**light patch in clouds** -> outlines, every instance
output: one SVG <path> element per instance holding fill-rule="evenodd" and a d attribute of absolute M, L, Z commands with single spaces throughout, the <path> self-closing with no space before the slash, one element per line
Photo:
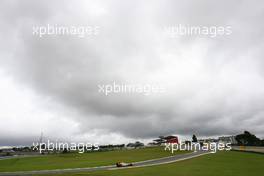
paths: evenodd
<path fill-rule="evenodd" d="M 2 71 L 0 73 L 0 98 L 0 115 L 1 122 L 0 125 L 0 145 L 32 145 L 33 142 L 38 142 L 42 131 L 44 135 L 44 140 L 59 141 L 71 141 L 96 142 L 101 144 L 112 143 L 118 143 L 122 139 L 121 141 L 128 141 L 128 139 L 113 133 L 105 135 L 99 133 L 103 133 L 103 132 L 92 130 L 86 130 L 86 133 L 81 133 L 79 127 L 79 122 L 73 120 L 66 115 L 73 115 L 75 111 L 71 111 L 64 109 L 56 103 L 49 97 L 40 96 L 28 87 L 19 85 L 16 84 L 12 78 Z"/>

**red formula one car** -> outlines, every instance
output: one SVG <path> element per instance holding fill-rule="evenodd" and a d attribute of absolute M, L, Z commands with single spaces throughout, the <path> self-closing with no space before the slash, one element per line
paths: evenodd
<path fill-rule="evenodd" d="M 133 166 L 133 164 L 131 163 L 117 162 L 116 165 L 116 167 L 126 167 Z"/>

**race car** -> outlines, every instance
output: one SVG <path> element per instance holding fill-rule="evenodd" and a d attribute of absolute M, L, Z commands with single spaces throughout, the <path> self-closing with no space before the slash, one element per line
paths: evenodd
<path fill-rule="evenodd" d="M 116 165 L 116 167 L 126 167 L 133 166 L 133 164 L 131 163 L 117 162 Z"/>

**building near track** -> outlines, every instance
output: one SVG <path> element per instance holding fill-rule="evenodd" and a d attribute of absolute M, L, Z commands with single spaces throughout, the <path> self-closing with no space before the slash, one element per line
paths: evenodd
<path fill-rule="evenodd" d="M 150 143 L 153 145 L 165 145 L 165 143 L 173 143 L 178 144 L 179 142 L 179 140 L 177 136 L 169 135 L 171 136 L 159 136 L 159 138 L 152 141 L 154 142 Z"/>
<path fill-rule="evenodd" d="M 236 141 L 235 136 L 221 136 L 223 137 L 219 137 L 219 142 L 226 144 L 227 143 L 231 143 L 231 145 L 235 145 L 238 144 L 237 139 Z"/>

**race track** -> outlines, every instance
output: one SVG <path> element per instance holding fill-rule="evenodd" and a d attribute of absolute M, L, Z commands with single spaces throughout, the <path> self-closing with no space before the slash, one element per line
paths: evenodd
<path fill-rule="evenodd" d="M 196 157 L 202 156 L 203 155 L 211 153 L 209 152 L 201 151 L 199 151 L 195 152 L 177 155 L 157 159 L 142 161 L 133 163 L 133 166 L 129 167 L 121 167 L 117 168 L 115 165 L 103 166 L 96 167 L 82 168 L 73 168 L 65 169 L 47 170 L 29 171 L 9 172 L 0 172 L 0 176 L 15 176 L 26 175 L 45 174 L 49 174 L 68 173 L 78 172 L 97 171 L 108 170 L 125 169 L 139 167 L 144 167 L 158 165 L 171 163 L 184 160 L 189 159 Z"/>

